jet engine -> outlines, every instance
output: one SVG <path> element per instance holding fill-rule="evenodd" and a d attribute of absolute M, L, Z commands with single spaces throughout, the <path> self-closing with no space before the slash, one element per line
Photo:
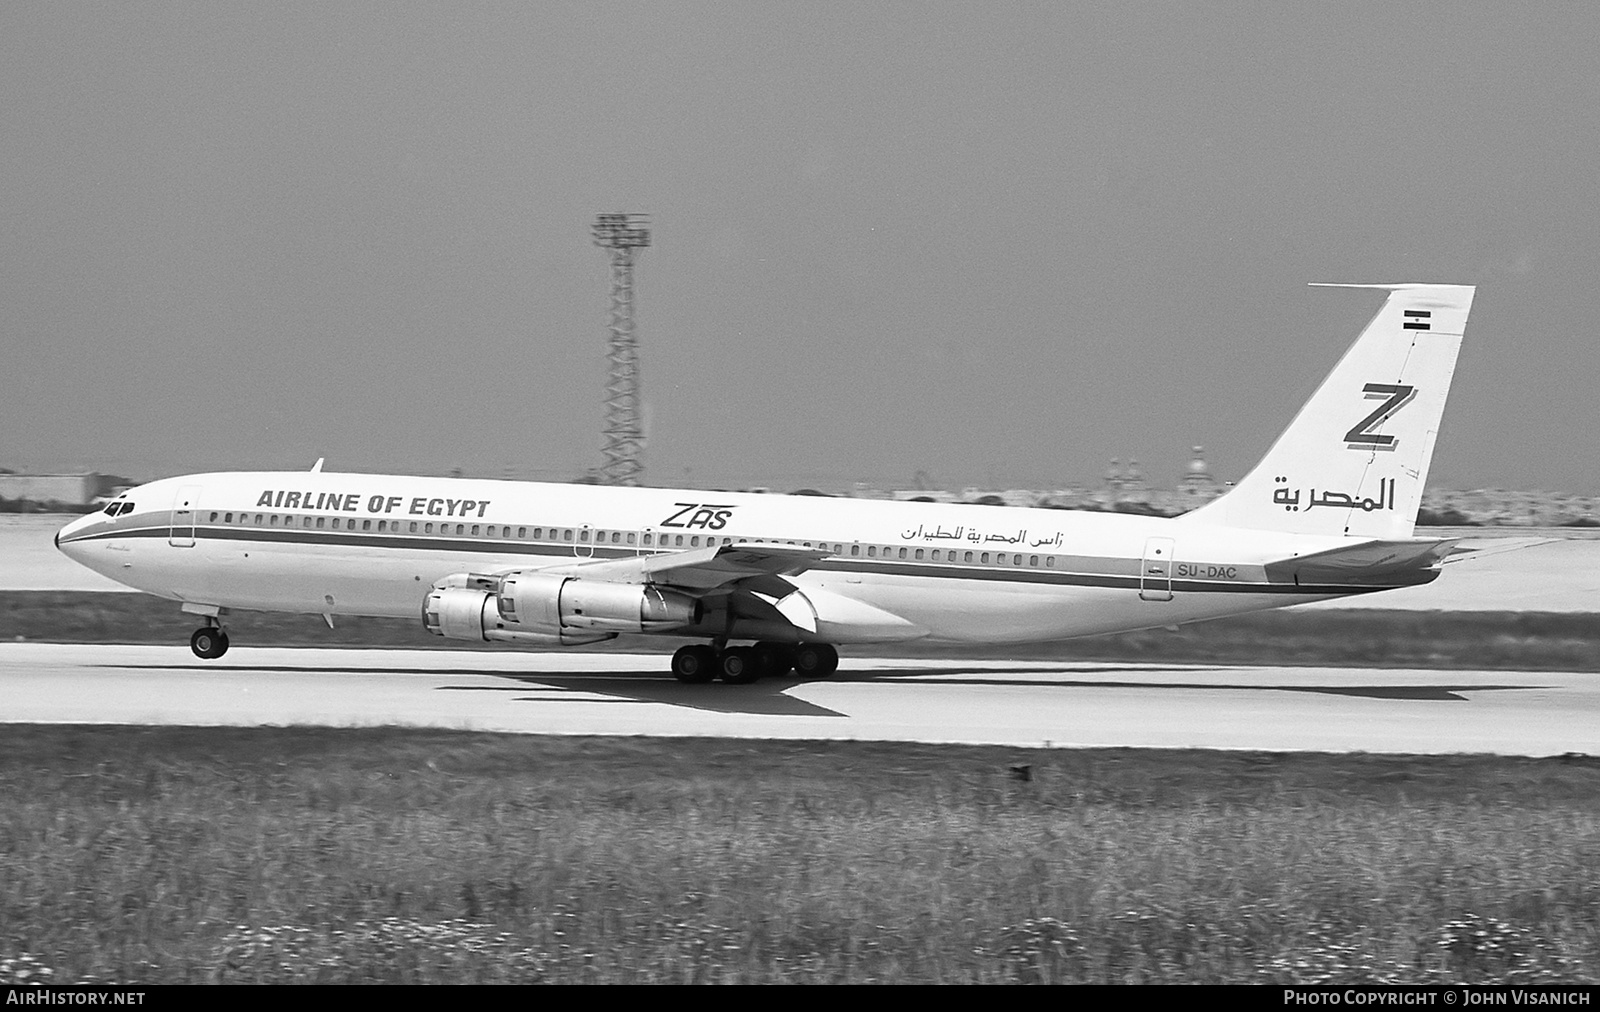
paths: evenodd
<path fill-rule="evenodd" d="M 423 624 L 428 631 L 447 638 L 480 641 L 575 645 L 611 639 L 621 632 L 656 632 L 692 625 L 701 617 L 700 601 L 677 592 L 647 585 L 624 584 L 531 572 L 505 575 L 457 574 L 436 582 L 423 603 Z"/>
<path fill-rule="evenodd" d="M 693 625 L 701 619 L 702 609 L 700 601 L 684 594 L 647 584 L 627 584 L 534 572 L 517 572 L 502 577 L 498 593 L 498 608 L 505 621 L 532 628 L 607 630 L 613 632 L 657 632 Z"/>

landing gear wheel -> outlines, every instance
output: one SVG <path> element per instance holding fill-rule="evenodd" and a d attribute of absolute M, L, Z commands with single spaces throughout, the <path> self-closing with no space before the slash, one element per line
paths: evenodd
<path fill-rule="evenodd" d="M 794 667 L 799 676 L 815 678 L 825 678 L 831 675 L 837 670 L 839 659 L 837 651 L 833 646 L 823 643 L 806 643 L 801 645 L 794 651 Z"/>
<path fill-rule="evenodd" d="M 215 659 L 225 654 L 229 646 L 228 636 L 223 630 L 213 627 L 205 627 L 196 630 L 191 637 L 191 650 L 198 657 L 205 659 Z"/>
<path fill-rule="evenodd" d="M 699 684 L 709 682 L 717 673 L 718 669 L 716 652 L 710 647 L 702 645 L 683 646 L 674 653 L 672 660 L 672 673 L 680 682 L 688 684 Z"/>
<path fill-rule="evenodd" d="M 739 647 L 724 650 L 721 657 L 721 681 L 730 684 L 749 684 L 759 679 L 762 673 L 759 656 L 753 648 Z"/>
<path fill-rule="evenodd" d="M 758 642 L 754 648 L 764 673 L 771 676 L 781 676 L 794 669 L 794 649 L 791 645 L 779 642 Z"/>

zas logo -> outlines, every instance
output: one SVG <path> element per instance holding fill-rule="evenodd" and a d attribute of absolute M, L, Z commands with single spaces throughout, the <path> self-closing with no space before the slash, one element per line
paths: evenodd
<path fill-rule="evenodd" d="M 713 530 L 720 530 L 725 527 L 735 507 L 728 504 L 679 503 L 674 503 L 679 509 L 663 520 L 657 526 L 669 528 L 697 528 Z"/>
<path fill-rule="evenodd" d="M 1401 384 L 1367 383 L 1362 389 L 1368 398 L 1383 397 L 1384 402 L 1349 430 L 1343 437 L 1349 448 L 1364 450 L 1394 450 L 1398 444 L 1396 437 L 1371 430 L 1387 420 L 1413 399 L 1417 388 Z"/>

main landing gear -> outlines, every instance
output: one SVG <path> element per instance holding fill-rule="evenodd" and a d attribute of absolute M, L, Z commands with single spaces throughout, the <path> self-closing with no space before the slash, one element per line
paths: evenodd
<path fill-rule="evenodd" d="M 191 649 L 196 656 L 203 659 L 214 659 L 220 657 L 228 651 L 229 639 L 226 632 L 219 626 L 209 625 L 196 630 L 192 635 L 190 644 Z"/>
<path fill-rule="evenodd" d="M 837 651 L 832 645 L 821 643 L 790 644 L 773 642 L 760 642 L 748 647 L 721 647 L 710 645 L 683 646 L 673 655 L 672 672 L 679 681 L 688 684 L 702 684 L 717 678 L 728 684 L 749 684 L 764 676 L 782 675 L 792 670 L 805 678 L 825 678 L 837 670 L 839 659 Z"/>

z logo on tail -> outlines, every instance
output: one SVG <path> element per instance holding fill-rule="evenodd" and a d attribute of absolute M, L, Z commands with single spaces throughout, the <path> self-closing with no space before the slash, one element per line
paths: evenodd
<path fill-rule="evenodd" d="M 1395 436 L 1370 431 L 1373 427 L 1384 422 L 1415 396 L 1416 387 L 1398 384 L 1368 383 L 1363 388 L 1363 392 L 1369 395 L 1386 396 L 1387 400 L 1348 431 L 1344 438 L 1350 449 L 1377 449 L 1392 450 L 1398 445 Z"/>

